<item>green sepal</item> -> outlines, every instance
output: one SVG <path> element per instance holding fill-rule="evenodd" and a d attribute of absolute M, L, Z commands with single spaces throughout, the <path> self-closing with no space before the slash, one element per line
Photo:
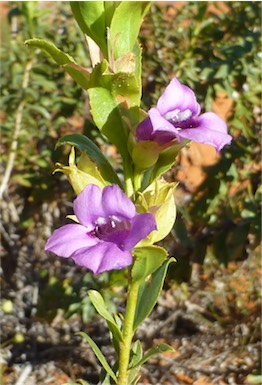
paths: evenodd
<path fill-rule="evenodd" d="M 26 40 L 24 44 L 29 47 L 37 48 L 42 50 L 45 54 L 52 58 L 57 64 L 63 66 L 64 69 L 82 88 L 87 89 L 89 83 L 89 79 L 90 75 L 86 69 L 78 65 L 72 56 L 64 52 L 58 48 L 52 43 L 43 39 L 34 38 L 32 39 Z"/>
<path fill-rule="evenodd" d="M 150 141 L 139 141 L 141 142 L 136 142 L 133 147 L 132 153 L 131 155 L 137 170 L 141 172 L 149 168 L 154 165 L 157 161 L 159 156 L 160 151 L 159 146 L 156 142 Z"/>
<path fill-rule="evenodd" d="M 135 261 L 132 268 L 132 280 L 133 282 L 137 281 L 141 281 L 145 279 L 149 275 L 155 272 L 162 264 L 168 255 L 167 251 L 163 248 L 159 246 L 154 245 L 148 246 L 136 248 L 133 250 L 133 254 L 135 257 Z"/>
<path fill-rule="evenodd" d="M 138 245 L 140 247 L 144 246 L 151 245 L 165 238 L 170 232 L 173 228 L 176 216 L 176 208 L 174 196 L 174 192 L 177 186 L 177 183 L 169 183 L 162 179 L 157 179 L 141 193 L 139 195 L 135 203 L 137 208 L 138 212 L 149 212 L 154 215 L 157 227 L 157 230 L 152 231 L 149 236 L 142 240 Z"/>
<path fill-rule="evenodd" d="M 105 186 L 106 185 L 105 181 L 102 177 L 101 174 L 98 169 L 94 162 L 93 162 L 87 154 L 86 152 L 82 152 L 78 160 L 78 161 L 77 165 L 80 170 L 86 173 L 95 178 L 98 182 L 97 184 L 101 186 L 101 185 Z"/>
<path fill-rule="evenodd" d="M 123 1 L 116 9 L 113 15 L 110 27 L 110 39 L 111 49 L 114 54 L 115 59 L 132 51 L 136 42 L 143 19 L 149 8 L 151 4 L 150 2 L 142 1 L 133 2 L 129 1 Z"/>
<path fill-rule="evenodd" d="M 107 362 L 106 359 L 100 349 L 97 345 L 86 333 L 82 332 L 78 332 L 77 335 L 79 335 L 85 339 L 88 343 L 92 349 L 97 358 L 98 359 L 105 370 L 114 381 L 117 382 L 117 379 L 115 374 Z"/>
<path fill-rule="evenodd" d="M 168 267 L 170 263 L 175 261 L 175 258 L 166 259 L 163 264 L 157 269 L 147 281 L 141 283 L 139 290 L 136 310 L 134 324 L 134 332 L 140 324 L 148 317 L 157 302 L 159 296 L 163 286 Z"/>
<path fill-rule="evenodd" d="M 166 352 L 175 352 L 175 350 L 169 345 L 164 343 L 160 343 L 162 344 L 157 345 L 149 350 L 141 359 L 141 360 L 137 362 L 134 366 L 131 366 L 131 369 L 138 368 L 139 368 L 153 356 L 159 354 Z"/>
<path fill-rule="evenodd" d="M 182 143 L 176 144 L 175 144 L 164 150 L 160 152 L 158 159 L 154 166 L 152 168 L 145 172 L 144 178 L 142 184 L 142 188 L 144 189 L 146 188 L 155 180 L 170 169 L 175 162 L 178 154 L 181 149 L 186 145 L 185 141 L 180 142 Z"/>
<path fill-rule="evenodd" d="M 78 161 L 76 165 L 74 146 L 72 148 L 69 157 L 69 165 L 67 166 L 63 165 L 59 163 L 56 163 L 57 168 L 53 172 L 61 172 L 66 175 L 68 179 L 76 194 L 79 195 L 88 184 L 95 184 L 101 189 L 107 185 L 106 181 L 102 177 L 95 164 L 91 160 L 86 153 L 87 152 L 82 152 Z"/>
<path fill-rule="evenodd" d="M 93 305 L 97 311 L 106 321 L 109 329 L 112 334 L 112 338 L 117 355 L 119 352 L 119 343 L 123 341 L 123 336 L 121 331 L 118 326 L 113 317 L 109 312 L 106 307 L 104 300 L 102 296 L 98 291 L 94 290 L 89 290 L 88 293 L 90 299 Z"/>
<path fill-rule="evenodd" d="M 122 189 L 122 185 L 118 177 L 113 168 L 96 144 L 87 137 L 83 135 L 79 134 L 70 134 L 64 136 L 57 141 L 56 148 L 62 145 L 69 144 L 77 148 L 81 152 L 85 151 L 91 160 L 95 162 L 100 172 L 103 179 L 110 184 L 118 184 Z"/>

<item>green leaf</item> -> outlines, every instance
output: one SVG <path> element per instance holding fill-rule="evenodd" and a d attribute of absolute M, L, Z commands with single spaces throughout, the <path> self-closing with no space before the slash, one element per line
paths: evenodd
<path fill-rule="evenodd" d="M 117 382 L 117 379 L 115 374 L 107 362 L 106 359 L 100 349 L 97 345 L 86 333 L 82 332 L 78 332 L 77 335 L 79 335 L 83 337 L 88 343 L 92 349 L 94 353 L 107 373 L 111 376 L 114 381 Z"/>
<path fill-rule="evenodd" d="M 143 322 L 145 318 L 147 318 L 153 309 L 157 301 L 163 286 L 164 281 L 167 271 L 168 267 L 170 263 L 175 261 L 174 257 L 169 259 L 165 260 L 161 267 L 160 267 L 154 272 L 149 280 L 141 284 L 139 289 L 138 300 L 136 310 L 134 325 L 134 330 L 136 330 L 139 325 Z"/>
<path fill-rule="evenodd" d="M 106 20 L 104 2 L 102 1 L 71 1 L 70 3 L 73 14 L 82 32 L 92 38 L 100 48 L 106 58 L 107 56 L 106 29 Z"/>
<path fill-rule="evenodd" d="M 90 74 L 87 69 L 77 64 L 73 63 L 69 63 L 64 65 L 63 66 L 64 70 L 83 88 L 86 89 L 89 87 L 90 75 Z"/>
<path fill-rule="evenodd" d="M 159 246 L 154 245 L 133 249 L 133 253 L 135 257 L 135 261 L 132 270 L 132 281 L 140 281 L 145 279 L 149 275 L 153 273 L 162 265 L 163 261 L 167 258 L 168 254 L 166 250 Z"/>
<path fill-rule="evenodd" d="M 161 353 L 170 351 L 174 352 L 175 351 L 172 347 L 167 344 L 163 343 L 162 343 L 158 345 L 157 345 L 151 349 L 144 355 L 142 359 L 135 364 L 132 368 L 133 369 L 139 367 L 140 367 L 146 362 L 153 356 L 157 354 L 161 354 Z"/>
<path fill-rule="evenodd" d="M 130 159 L 130 156 L 127 148 L 127 144 L 129 132 L 129 127 L 125 120 L 130 121 L 134 115 L 139 116 L 140 94 L 140 90 L 135 75 L 127 73 L 116 73 L 118 74 L 109 73 L 106 62 L 102 62 L 95 67 L 91 75 L 90 84 L 88 91 L 92 115 L 95 123 L 101 131 L 118 149 L 123 158 Z M 129 124 L 134 124 L 133 121 Z M 126 120 L 122 118 L 125 116 Z"/>
<path fill-rule="evenodd" d="M 118 326 L 113 317 L 108 311 L 106 308 L 106 306 L 103 298 L 99 292 L 95 290 L 90 290 L 89 289 L 88 294 L 92 303 L 96 309 L 99 314 L 106 320 L 109 328 L 115 339 L 118 343 L 123 340 L 123 337 L 121 331 Z"/>
<path fill-rule="evenodd" d="M 120 72 L 112 76 L 111 91 L 114 100 L 116 101 L 117 105 L 122 105 L 127 109 L 140 105 L 140 101 L 141 97 L 139 88 L 136 77 L 132 74 L 124 72 Z"/>
<path fill-rule="evenodd" d="M 135 69 L 135 75 L 138 82 L 138 86 L 139 88 L 141 96 L 142 94 L 142 46 L 140 45 L 136 42 L 135 44 L 132 52 L 134 53 L 136 62 Z"/>
<path fill-rule="evenodd" d="M 142 359 L 143 355 L 143 350 L 141 342 L 138 340 L 134 342 L 131 353 L 131 358 L 129 366 L 131 368 L 129 371 L 128 384 L 136 384 L 139 379 L 139 372 L 138 374 L 140 367 L 136 365 Z"/>
<path fill-rule="evenodd" d="M 110 40 L 111 48 L 114 54 L 115 59 L 127 53 L 132 52 L 137 39 L 142 22 L 145 15 L 149 9 L 151 2 L 139 1 L 140 2 L 123 1 L 116 9 L 112 18 L 110 29 Z"/>
<path fill-rule="evenodd" d="M 96 87 L 88 90 L 89 97 L 90 101 L 91 111 L 94 121 L 97 126 L 105 136 L 109 139 L 111 143 L 115 144 L 122 156 L 127 156 L 127 149 L 125 144 L 127 143 L 127 128 L 122 121 L 120 113 L 116 103 L 113 98 L 111 93 L 108 89 L 101 87 Z"/>
<path fill-rule="evenodd" d="M 65 53 L 61 50 L 57 48 L 54 44 L 43 39 L 39 39 L 35 38 L 34 39 L 30 39 L 25 41 L 24 44 L 29 47 L 39 48 L 43 51 L 54 60 L 57 64 L 62 65 L 69 63 L 74 63 L 76 64 L 75 60 L 70 55 Z"/>
<path fill-rule="evenodd" d="M 117 175 L 112 167 L 99 148 L 95 144 L 95 143 L 85 136 L 80 134 L 70 134 L 66 135 L 59 139 L 56 145 L 56 148 L 60 146 L 65 144 L 69 144 L 76 147 L 81 152 L 85 151 L 90 158 L 96 163 L 101 174 L 104 180 L 105 180 L 111 184 L 117 184 L 121 187 L 123 187 Z"/>
<path fill-rule="evenodd" d="M 42 115 L 45 119 L 49 120 L 50 118 L 50 114 L 47 110 L 47 109 L 41 106 L 37 105 L 29 105 L 27 108 L 27 110 L 32 111 L 34 111 Z"/>
<path fill-rule="evenodd" d="M 54 45 L 54 44 L 43 39 L 37 39 L 35 38 L 33 39 L 26 40 L 24 44 L 29 47 L 32 47 L 40 49 L 46 54 L 54 60 L 58 65 L 62 65 L 64 69 L 82 88 L 87 89 L 89 84 L 90 75 L 87 70 L 83 67 L 77 64 L 73 58 L 73 57 L 65 53 Z"/>
<path fill-rule="evenodd" d="M 186 145 L 183 141 L 181 144 L 175 145 L 161 152 L 159 156 L 158 160 L 154 166 L 146 172 L 143 180 L 142 185 L 143 189 L 144 189 L 149 185 L 157 178 L 169 170 L 176 160 L 176 158 L 180 150 Z"/>

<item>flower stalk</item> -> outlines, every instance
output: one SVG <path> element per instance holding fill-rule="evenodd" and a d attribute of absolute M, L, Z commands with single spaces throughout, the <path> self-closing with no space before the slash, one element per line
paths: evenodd
<path fill-rule="evenodd" d="M 128 369 L 130 357 L 131 346 L 134 333 L 134 327 L 133 329 L 136 308 L 138 295 L 139 285 L 139 281 L 133 282 L 131 280 L 128 292 L 126 311 L 124 322 L 123 335 L 123 341 L 120 345 L 119 368 L 119 372 L 117 381 L 117 385 L 128 385 Z"/>

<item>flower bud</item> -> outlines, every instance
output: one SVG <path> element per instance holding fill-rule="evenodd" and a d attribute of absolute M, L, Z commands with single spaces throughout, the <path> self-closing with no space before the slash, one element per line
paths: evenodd
<path fill-rule="evenodd" d="M 137 142 L 134 146 L 132 152 L 132 158 L 137 169 L 142 171 L 143 170 L 147 169 L 154 165 L 157 161 L 159 156 L 160 149 L 159 145 L 155 142 L 151 141 L 140 141 L 142 142 Z"/>
<path fill-rule="evenodd" d="M 75 192 L 77 195 L 89 184 L 94 184 L 101 188 L 103 188 L 106 184 L 100 173 L 94 163 L 93 163 L 85 152 L 82 152 L 79 159 L 78 163 L 76 166 L 75 157 L 75 151 L 73 146 L 69 156 L 69 166 L 65 166 L 59 163 L 57 163 L 58 168 L 53 172 L 61 172 L 66 175 Z"/>
<path fill-rule="evenodd" d="M 136 202 L 137 209 L 138 211 L 147 212 L 154 214 L 157 226 L 157 230 L 153 231 L 146 239 L 140 242 L 139 246 L 143 246 L 150 245 L 163 239 L 169 234 L 173 227 L 175 221 L 176 215 L 176 207 L 174 197 L 174 191 L 177 185 L 176 183 L 169 183 L 163 180 L 156 180 L 142 193 L 139 196 Z"/>

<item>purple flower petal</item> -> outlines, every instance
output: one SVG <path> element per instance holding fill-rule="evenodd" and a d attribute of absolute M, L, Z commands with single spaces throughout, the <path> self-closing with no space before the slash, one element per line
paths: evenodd
<path fill-rule="evenodd" d="M 159 111 L 155 108 L 151 108 L 148 112 L 148 114 L 152 124 L 153 130 L 151 137 L 151 140 L 153 140 L 160 144 L 162 144 L 172 140 L 177 137 L 176 133 L 177 135 L 178 130 L 174 127 L 172 123 L 171 123 L 163 117 L 161 115 Z"/>
<path fill-rule="evenodd" d="M 74 252 L 80 248 L 87 247 L 95 245 L 97 241 L 95 238 L 91 237 L 87 234 L 87 228 L 79 224 L 68 224 L 54 231 L 54 232 L 48 240 L 45 247 L 45 251 L 50 251 L 60 256 L 65 258 L 69 258 Z"/>
<path fill-rule="evenodd" d="M 74 201 L 74 211 L 80 223 L 67 225 L 64 226 L 54 232 L 47 242 L 45 250 L 51 251 L 60 256 L 67 258 L 71 257 L 78 265 L 86 267 L 96 274 L 106 271 L 120 269 L 129 266 L 132 262 L 132 257 L 131 250 L 139 241 L 145 237 L 156 228 L 155 220 L 152 214 L 137 214 L 134 204 L 123 192 L 119 187 L 115 185 L 105 187 L 102 192 L 96 185 L 87 185 Z"/>
<path fill-rule="evenodd" d="M 138 243 L 143 239 L 147 237 L 152 231 L 157 229 L 155 219 L 152 214 L 148 213 L 142 213 L 144 214 L 139 214 L 134 217 L 131 221 L 131 227 L 130 232 L 128 236 L 123 243 L 122 248 L 125 250 L 130 250 Z"/>
<path fill-rule="evenodd" d="M 105 213 L 103 209 L 102 200 L 102 192 L 99 187 L 93 184 L 88 184 L 84 189 L 77 197 L 74 201 L 73 205 L 74 207 L 74 212 L 78 219 L 81 224 L 86 226 L 88 231 L 91 231 L 94 227 L 94 221 L 99 217 L 104 217 Z"/>
<path fill-rule="evenodd" d="M 125 194 L 116 184 L 111 186 L 106 186 L 103 190 L 103 194 L 102 198 L 103 202 L 103 208 L 106 216 L 110 216 L 112 215 L 119 216 L 130 219 L 136 214 L 136 210 L 134 205 L 132 202 Z"/>
<path fill-rule="evenodd" d="M 193 128 L 186 128 L 179 131 L 179 137 L 183 138 L 197 142 L 211 145 L 215 147 L 217 151 L 220 151 L 226 144 L 230 144 L 232 140 L 231 136 L 227 134 L 227 127 L 225 122 L 217 115 L 211 112 L 200 115 L 200 116 L 192 121 Z"/>
<path fill-rule="evenodd" d="M 76 264 L 87 268 L 95 274 L 99 274 L 106 271 L 122 269 L 132 264 L 132 256 L 130 251 L 123 251 L 118 248 L 115 244 L 106 242 L 101 242 L 96 245 L 92 247 L 84 248 L 77 251 L 72 257 Z"/>
<path fill-rule="evenodd" d="M 166 114 L 166 113 L 177 109 L 181 111 L 189 110 L 192 112 L 192 116 L 197 116 L 200 112 L 200 106 L 197 102 L 194 92 L 190 88 L 185 85 L 181 84 L 176 78 L 173 78 L 163 93 L 160 97 L 157 104 L 157 108 L 162 116 Z"/>
<path fill-rule="evenodd" d="M 142 121 L 137 128 L 136 133 L 136 137 L 137 141 L 144 141 L 149 140 L 154 141 L 161 145 L 168 142 L 172 140 L 176 137 L 176 130 L 172 124 L 162 117 L 159 111 L 155 108 L 151 108 L 148 113 L 149 117 Z"/>
<path fill-rule="evenodd" d="M 217 151 L 221 150 L 225 145 L 230 143 L 232 139 L 230 135 L 228 135 L 226 123 L 218 116 L 211 112 L 200 115 L 200 106 L 197 102 L 194 92 L 188 87 L 181 84 L 175 77 L 169 84 L 164 92 L 159 99 L 156 108 L 151 108 L 148 113 L 148 118 L 141 122 L 137 128 L 136 133 L 136 137 L 137 141 L 154 141 L 161 145 L 166 144 L 176 138 L 180 143 L 182 139 L 193 140 L 200 143 L 210 144 L 215 147 Z"/>
<path fill-rule="evenodd" d="M 149 117 L 148 117 L 142 121 L 138 126 L 136 130 L 136 137 L 137 141 L 142 141 L 151 140 L 152 136 L 153 128 L 152 123 Z"/>

